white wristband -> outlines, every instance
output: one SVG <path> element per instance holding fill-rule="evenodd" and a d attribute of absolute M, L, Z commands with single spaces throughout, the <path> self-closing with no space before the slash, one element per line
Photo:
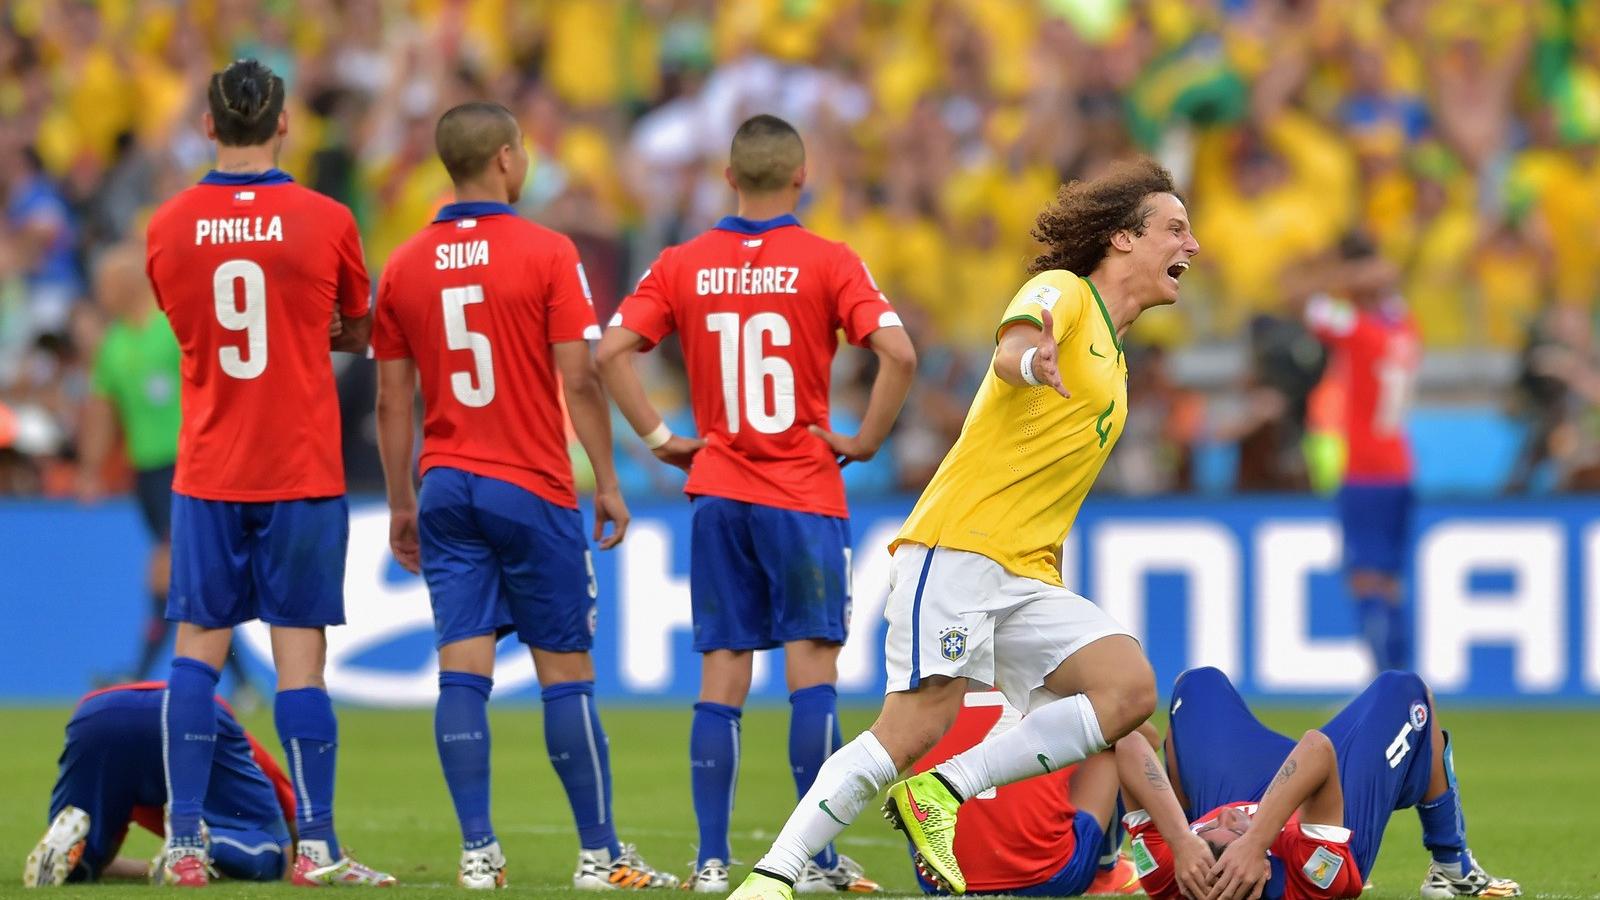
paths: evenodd
<path fill-rule="evenodd" d="M 1030 386 L 1039 386 L 1043 384 L 1034 375 L 1032 366 L 1035 355 L 1038 351 L 1038 347 L 1029 347 L 1022 355 L 1020 359 L 1020 373 L 1023 380 Z"/>
<path fill-rule="evenodd" d="M 647 434 L 639 436 L 647 448 L 653 451 L 665 445 L 674 436 L 664 420 L 654 430 Z"/>

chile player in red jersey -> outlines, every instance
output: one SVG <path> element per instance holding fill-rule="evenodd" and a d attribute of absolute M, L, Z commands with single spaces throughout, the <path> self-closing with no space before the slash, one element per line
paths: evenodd
<path fill-rule="evenodd" d="M 531 651 L 542 690 L 546 745 L 576 820 L 581 845 L 574 886 L 580 889 L 672 888 L 678 880 L 650 868 L 631 846 L 620 845 L 611 811 L 611 779 L 607 740 L 594 704 L 593 640 L 597 591 L 567 448 L 562 399 L 596 476 L 594 541 L 604 550 L 622 541 L 628 520 L 613 462 L 609 410 L 586 340 L 600 336 L 583 268 L 572 240 L 517 216 L 513 207 L 530 165 L 517 121 L 502 105 L 479 102 L 454 107 L 441 117 L 434 134 L 439 155 L 454 184 L 456 201 L 444 207 L 432 223 L 394 252 L 381 278 L 373 348 L 380 362 L 377 417 L 391 516 L 391 547 L 402 566 L 424 575 L 433 607 L 441 672 L 435 722 L 438 753 L 456 808 L 463 839 L 459 883 L 472 889 L 504 886 L 506 862 L 489 818 L 489 702 L 497 637 L 513 629 Z M 413 404 L 419 378 L 425 406 L 420 498 L 412 480 Z"/>
<path fill-rule="evenodd" d="M 805 180 L 804 147 L 792 125 L 767 114 L 743 122 L 733 139 L 726 179 L 738 196 L 738 212 L 686 244 L 664 250 L 614 316 L 599 350 L 601 372 L 622 413 L 660 460 L 689 470 L 686 492 L 695 500 L 690 551 L 694 649 L 703 654 L 701 690 L 691 729 L 691 775 L 700 839 L 694 886 L 698 891 L 727 892 L 728 819 L 737 773 L 739 722 L 751 680 L 753 651 L 783 646 L 792 706 L 790 758 L 801 796 L 828 754 L 840 744 L 834 683 L 848 622 L 850 541 L 841 462 L 871 459 L 887 436 L 913 379 L 916 355 L 896 314 L 853 251 L 804 230 L 793 214 Z M 673 435 L 648 400 L 631 362 L 634 352 L 651 348 L 675 331 L 683 344 L 699 440 Z M 828 418 L 830 368 L 840 328 L 852 344 L 872 348 L 880 364 L 863 424 L 855 437 L 833 433 Z M 804 871 L 798 889 L 875 889 L 853 864 L 828 847 Z"/>
<path fill-rule="evenodd" d="M 173 490 L 172 568 L 167 617 L 180 623 L 165 712 L 167 773 L 171 804 L 165 879 L 188 886 L 206 883 L 206 849 L 200 816 L 217 732 L 211 701 L 234 626 L 256 618 L 270 625 L 278 682 L 274 717 L 300 796 L 295 881 L 303 883 L 393 883 L 393 878 L 355 863 L 340 851 L 332 816 L 338 726 L 323 681 L 326 627 L 344 622 L 343 581 L 348 528 L 337 403 L 329 349 L 361 353 L 370 331 L 369 285 L 354 217 L 345 206 L 297 184 L 274 164 L 287 129 L 283 80 L 255 60 L 239 60 L 210 78 L 205 129 L 217 146 L 216 169 L 157 209 L 148 227 L 146 272 L 182 350 L 182 424 Z"/>
<path fill-rule="evenodd" d="M 967 894 L 1005 894 L 1021 896 L 1065 896 L 1138 893 L 1141 887 L 1129 859 L 1117 852 L 1121 841 L 1118 772 L 1113 754 L 1105 750 L 1075 765 L 979 794 L 963 808 L 955 845 L 967 880 Z M 998 690 L 969 692 L 950 730 L 912 769 L 920 773 L 1016 724 L 1022 718 Z M 917 872 L 918 882 L 926 893 L 939 892 L 934 884 Z"/>
<path fill-rule="evenodd" d="M 1370 241 L 1357 235 L 1343 240 L 1335 279 L 1343 300 L 1320 294 L 1307 304 L 1306 320 L 1313 333 L 1332 350 L 1331 373 L 1343 382 L 1344 406 L 1341 430 L 1348 454 L 1337 504 L 1343 532 L 1344 563 L 1350 591 L 1357 604 L 1362 635 L 1369 645 L 1377 671 L 1410 669 L 1412 650 L 1410 614 L 1401 593 L 1413 503 L 1411 453 L 1404 429 L 1419 362 L 1419 339 L 1412 319 L 1396 289 L 1394 268 L 1379 257 Z"/>
<path fill-rule="evenodd" d="M 165 855 L 151 862 L 117 857 L 131 823 L 159 835 L 163 834 L 163 805 L 166 801 L 162 751 L 163 695 L 167 685 L 161 682 L 136 682 L 93 691 L 81 699 L 68 724 L 48 814 L 51 826 L 26 860 L 23 882 L 28 887 L 59 886 L 68 882 L 150 877 L 163 884 Z M 287 874 L 295 800 L 294 788 L 275 760 L 234 718 L 231 708 L 219 697 L 213 699 L 217 728 L 216 748 L 206 782 L 205 816 L 215 869 L 230 880 L 279 881 Z"/>

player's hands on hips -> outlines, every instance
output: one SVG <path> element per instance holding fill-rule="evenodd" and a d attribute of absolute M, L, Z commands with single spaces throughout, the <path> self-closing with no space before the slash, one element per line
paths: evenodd
<path fill-rule="evenodd" d="M 1032 374 L 1039 383 L 1052 388 L 1063 397 L 1070 398 L 1071 394 L 1064 386 L 1059 369 L 1059 350 L 1054 334 L 1053 316 L 1049 310 L 1041 310 L 1042 330 L 1036 342 L 1036 351 L 1032 361 Z"/>
<path fill-rule="evenodd" d="M 401 566 L 413 574 L 420 574 L 420 548 L 416 509 L 391 510 L 389 535 L 391 551 Z"/>
<path fill-rule="evenodd" d="M 1250 836 L 1246 835 L 1228 845 L 1211 867 L 1212 886 L 1206 900 L 1258 900 L 1270 875 L 1270 867 L 1266 855 L 1266 848 L 1257 846 Z"/>
<path fill-rule="evenodd" d="M 851 461 L 867 461 L 873 458 L 881 447 L 877 445 L 870 445 L 858 436 L 847 436 L 824 429 L 812 424 L 808 429 L 812 434 L 825 442 L 836 456 L 841 466 Z"/>
<path fill-rule="evenodd" d="M 1182 838 L 1170 844 L 1173 854 L 1175 880 L 1183 896 L 1200 900 L 1207 897 L 1212 887 L 1211 869 L 1215 860 L 1207 843 L 1193 832 L 1185 831 Z"/>
<path fill-rule="evenodd" d="M 705 445 L 705 440 L 677 435 L 673 435 L 665 444 L 651 451 L 659 460 L 688 472 L 691 467 L 694 457 Z"/>
<path fill-rule="evenodd" d="M 594 512 L 595 523 L 593 537 L 601 550 L 609 550 L 621 543 L 625 535 L 631 517 L 618 488 L 605 489 L 597 489 L 595 495 Z M 611 535 L 605 535 L 604 527 L 607 522 L 612 524 Z"/>

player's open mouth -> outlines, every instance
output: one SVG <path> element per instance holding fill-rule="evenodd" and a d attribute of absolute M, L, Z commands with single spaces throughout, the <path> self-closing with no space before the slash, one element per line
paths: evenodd
<path fill-rule="evenodd" d="M 1185 260 L 1175 263 L 1166 270 L 1167 275 L 1176 282 L 1181 276 L 1190 266 L 1189 262 Z"/>

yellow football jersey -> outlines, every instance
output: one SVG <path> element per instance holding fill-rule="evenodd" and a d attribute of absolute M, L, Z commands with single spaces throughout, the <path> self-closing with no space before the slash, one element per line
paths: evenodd
<path fill-rule="evenodd" d="M 1127 413 L 1126 362 L 1108 311 L 1092 283 L 1063 269 L 1035 275 L 1019 290 L 1005 312 L 999 329 L 1023 319 L 1040 325 L 1042 309 L 1052 313 L 1062 381 L 1072 397 L 1064 399 L 1049 387 L 1015 387 L 987 372 L 955 444 L 943 460 L 890 549 L 904 541 L 983 554 L 1014 574 L 1061 585 L 1058 554 L 1084 499 L 1123 430 Z"/>

